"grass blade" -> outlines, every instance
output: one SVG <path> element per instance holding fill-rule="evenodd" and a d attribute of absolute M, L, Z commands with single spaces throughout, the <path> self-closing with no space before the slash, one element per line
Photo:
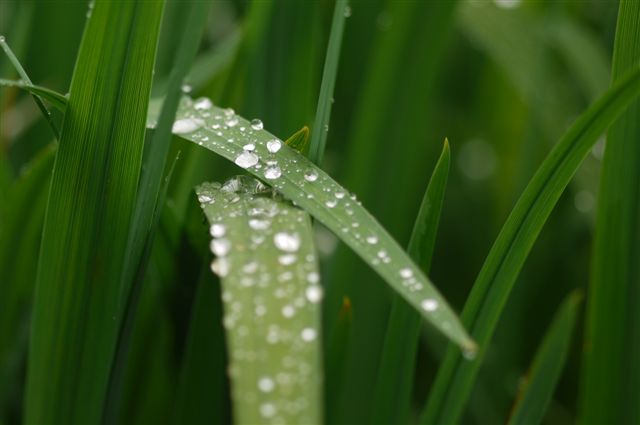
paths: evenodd
<path fill-rule="evenodd" d="M 640 411 L 637 401 L 640 390 L 640 335 L 638 331 L 640 324 L 640 271 L 638 260 L 640 252 L 640 148 L 638 141 L 640 137 L 640 101 L 635 101 L 609 130 L 602 171 L 593 257 L 591 282 L 589 288 L 584 357 L 583 384 L 581 399 L 581 422 L 587 424 L 614 423 L 640 423 Z M 614 49 L 612 77 L 614 86 L 631 69 L 635 69 L 640 61 L 640 2 L 624 0 L 620 2 Z"/>
<path fill-rule="evenodd" d="M 310 161 L 263 129 L 260 120 L 249 122 L 231 111 L 214 107 L 206 97 L 195 101 L 185 98 L 178 112 L 178 119 L 174 125 L 174 133 L 208 149 L 232 161 L 266 182 L 311 214 L 337 235 L 361 257 L 434 326 L 464 349 L 472 352 L 476 345 L 467 335 L 456 315 L 426 277 L 398 244 L 374 218 L 363 208 L 354 195 L 348 195 L 346 190 Z"/>
<path fill-rule="evenodd" d="M 492 336 L 501 313 L 518 274 L 545 222 L 566 186 L 597 139 L 618 117 L 640 92 L 640 69 L 636 68 L 629 75 L 621 79 L 576 120 L 543 162 L 517 202 L 496 240 L 476 280 L 462 314 L 462 320 L 481 347 L 478 358 L 474 361 L 464 360 L 452 346 L 447 353 L 443 364 L 439 370 L 420 423 L 453 423 L 458 421 L 469 395 L 479 368 L 484 351 Z"/>
<path fill-rule="evenodd" d="M 47 208 L 39 263 L 29 356 L 26 413 L 26 423 L 99 423 L 118 329 L 120 287 L 117 283 L 120 279 L 138 182 L 145 130 L 145 120 L 163 2 L 96 2 L 84 34 L 71 86 L 69 102 L 55 164 Z"/>
<path fill-rule="evenodd" d="M 337 0 L 335 5 L 330 36 L 328 44 L 324 67 L 322 80 L 315 118 L 310 143 L 310 159 L 317 164 L 321 164 L 324 153 L 329 127 L 330 116 L 334 89 L 339 60 L 345 21 L 348 11 L 348 0 Z"/>
<path fill-rule="evenodd" d="M 582 292 L 576 291 L 569 295 L 556 314 L 536 354 L 526 379 L 526 383 L 521 388 L 508 423 L 510 425 L 531 425 L 541 423 L 567 358 L 575 325 L 583 297 Z"/>
<path fill-rule="evenodd" d="M 413 386 L 415 364 L 420 331 L 421 317 L 402 298 L 395 296 L 386 333 L 383 352 L 378 377 L 376 397 L 373 404 L 373 417 L 380 423 L 407 423 Z M 448 141 L 445 140 L 443 150 L 434 170 L 426 190 L 414 227 L 409 244 L 408 253 L 425 273 L 429 272 L 450 165 L 450 151 Z"/>
<path fill-rule="evenodd" d="M 222 279 L 222 298 L 224 302 L 224 321 L 229 343 L 230 371 L 235 422 L 242 424 L 277 423 L 321 423 L 321 350 L 319 340 L 321 290 L 310 218 L 305 212 L 292 206 L 288 202 L 271 197 L 271 191 L 264 192 L 265 186 L 253 179 L 246 177 L 229 180 L 222 187 L 218 184 L 203 184 L 197 190 L 198 197 L 211 226 L 211 248 L 216 257 L 211 267 Z"/>
<path fill-rule="evenodd" d="M 31 86 L 33 85 L 25 70 L 23 68 L 19 61 L 10 48 L 7 43 L 4 36 L 0 36 L 0 46 L 5 52 L 11 62 L 14 66 L 20 77 L 27 85 Z M 52 118 L 50 111 L 47 109 L 39 95 L 32 92 L 33 98 L 51 129 L 56 139 L 60 140 L 60 133 Z"/>
<path fill-rule="evenodd" d="M 22 81 L 18 81 L 2 79 L 0 77 L 0 86 L 13 87 L 19 88 L 27 91 L 37 97 L 46 100 L 50 103 L 57 109 L 62 112 L 65 111 L 67 103 L 67 98 L 63 95 L 47 88 L 26 83 Z"/>

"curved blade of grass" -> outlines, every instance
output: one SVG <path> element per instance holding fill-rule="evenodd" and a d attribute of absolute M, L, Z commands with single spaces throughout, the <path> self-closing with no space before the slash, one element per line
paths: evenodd
<path fill-rule="evenodd" d="M 206 183 L 196 189 L 199 200 L 211 226 L 211 250 L 217 257 L 210 267 L 221 277 L 224 308 L 224 324 L 228 338 L 231 383 L 235 422 L 241 424 L 280 423 L 321 423 L 321 382 L 320 309 L 321 291 L 310 218 L 305 212 L 294 207 L 286 201 L 271 197 L 271 191 L 264 192 L 265 186 L 250 177 L 236 177 L 223 185 Z"/>
<path fill-rule="evenodd" d="M 10 61 L 14 66 L 20 77 L 27 85 L 32 86 L 33 84 L 17 58 L 12 51 L 6 41 L 4 36 L 0 36 L 0 46 L 5 52 Z M 60 133 L 53 120 L 50 112 L 41 100 L 40 96 L 32 92 L 33 98 L 51 129 L 56 139 L 60 140 Z"/>
<path fill-rule="evenodd" d="M 393 301 L 392 309 L 385 336 L 384 349 L 380 365 L 372 416 L 379 423 L 408 423 L 411 397 L 413 386 L 415 364 L 421 324 L 421 316 L 400 297 L 396 296 Z M 450 151 L 448 141 L 445 140 L 443 150 L 430 179 L 413 229 L 408 248 L 409 254 L 425 273 L 429 272 L 450 165 Z"/>
<path fill-rule="evenodd" d="M 532 425 L 541 423 L 549 403 L 553 395 L 555 387 L 565 364 L 570 346 L 573 333 L 583 295 L 582 291 L 574 291 L 563 303 L 556 314 L 540 346 L 537 351 L 524 385 L 520 389 L 511 415 L 508 422 L 509 425 Z"/>
<path fill-rule="evenodd" d="M 229 110 L 223 110 L 214 106 L 205 98 L 195 101 L 185 97 L 177 115 L 174 131 L 177 135 L 200 145 L 236 163 L 257 177 L 262 179 L 312 215 L 332 231 L 357 253 L 369 265 L 386 280 L 393 289 L 401 295 L 431 323 L 445 335 L 466 350 L 475 351 L 475 344 L 468 336 L 457 317 L 428 279 L 398 244 L 358 201 L 321 169 L 262 128 L 262 123 L 258 121 L 251 123 Z M 204 110 L 198 105 L 207 105 Z"/>
<path fill-rule="evenodd" d="M 100 421 L 118 329 L 119 300 L 122 289 L 118 283 L 122 272 L 141 163 L 147 109 L 159 26 L 164 2 L 99 2 L 95 4 L 83 37 L 72 82 L 62 136 L 58 148 L 48 202 L 38 267 L 29 356 L 25 423 L 96 423 Z"/>
<path fill-rule="evenodd" d="M 18 81 L 2 79 L 0 77 L 0 86 L 13 87 L 22 89 L 49 102 L 57 109 L 62 112 L 65 111 L 68 99 L 63 95 L 47 88 L 26 83 L 22 81 Z"/>
<path fill-rule="evenodd" d="M 314 123 L 311 136 L 309 157 L 315 164 L 321 164 L 324 153 L 329 127 L 333 95 L 344 29 L 344 26 L 348 8 L 348 0 L 337 0 L 335 4 L 331 30 L 326 55 L 320 91 Z"/>
<path fill-rule="evenodd" d="M 540 231 L 560 196 L 584 158 L 598 138 L 618 117 L 640 92 L 640 69 L 635 68 L 633 72 L 621 79 L 578 118 L 548 155 L 531 180 L 513 209 L 496 240 L 476 280 L 462 314 L 463 323 L 470 329 L 472 335 L 482 348 L 477 359 L 473 361 L 464 360 L 451 346 L 440 369 L 421 418 L 421 423 L 456 423 L 461 415 L 476 377 L 484 351 L 492 336 L 511 289 Z"/>
<path fill-rule="evenodd" d="M 614 423 L 640 423 L 640 411 L 638 397 L 640 390 L 640 270 L 640 141 L 640 101 L 636 100 L 610 128 L 607 139 L 601 179 L 588 306 L 585 341 L 583 379 L 580 414 L 581 422 L 587 424 Z M 640 2 L 624 0 L 620 2 L 613 58 L 613 81 L 614 86 L 629 69 L 635 69 L 640 61 Z"/>

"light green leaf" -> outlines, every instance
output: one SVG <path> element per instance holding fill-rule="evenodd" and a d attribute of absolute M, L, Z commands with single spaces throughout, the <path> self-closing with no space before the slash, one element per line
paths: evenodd
<path fill-rule="evenodd" d="M 212 105 L 209 99 L 203 98 L 194 101 L 185 97 L 179 110 L 173 129 L 175 134 L 192 141 L 230 160 L 266 182 L 313 216 L 331 230 L 356 252 L 425 318 L 444 334 L 466 350 L 473 351 L 476 347 L 460 323 L 456 315 L 428 279 L 384 228 L 362 206 L 354 195 L 350 194 L 323 171 L 306 158 L 263 129 L 262 122 L 256 120 L 249 122 L 229 109 L 224 110 Z M 149 120 L 155 119 L 151 114 Z"/>
<path fill-rule="evenodd" d="M 322 423 L 321 380 L 320 312 L 319 303 L 322 297 L 310 218 L 305 212 L 276 197 L 258 181 L 248 177 L 237 177 L 223 184 L 206 183 L 196 188 L 198 198 L 210 224 L 211 250 L 217 257 L 210 267 L 221 277 L 224 308 L 224 324 L 228 338 L 234 422 L 241 424 L 279 423 Z"/>
<path fill-rule="evenodd" d="M 0 86 L 15 87 L 22 89 L 42 98 L 46 100 L 50 103 L 57 109 L 62 112 L 64 112 L 66 108 L 68 100 L 65 96 L 47 88 L 26 83 L 22 81 L 18 81 L 2 79 L 0 77 Z"/>

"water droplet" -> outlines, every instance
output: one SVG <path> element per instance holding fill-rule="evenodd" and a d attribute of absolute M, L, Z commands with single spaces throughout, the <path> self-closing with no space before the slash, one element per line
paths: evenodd
<path fill-rule="evenodd" d="M 338 199 L 343 199 L 345 195 L 345 193 L 341 191 L 339 191 L 335 193 L 335 197 Z"/>
<path fill-rule="evenodd" d="M 314 284 L 319 282 L 320 281 L 320 277 L 318 273 L 316 272 L 312 272 L 307 275 L 307 281 L 310 283 Z"/>
<path fill-rule="evenodd" d="M 270 392 L 274 389 L 275 385 L 274 381 L 271 378 L 267 377 L 261 377 L 258 381 L 258 387 L 260 391 L 265 392 Z"/>
<path fill-rule="evenodd" d="M 227 239 L 213 239 L 210 244 L 211 252 L 220 257 L 223 257 L 229 253 L 231 246 L 231 242 Z"/>
<path fill-rule="evenodd" d="M 401 269 L 399 273 L 402 278 L 407 279 L 413 277 L 413 271 L 409 268 L 408 267 L 406 268 Z"/>
<path fill-rule="evenodd" d="M 323 290 L 321 286 L 317 285 L 312 285 L 306 288 L 305 292 L 306 298 L 312 303 L 317 303 L 321 301 L 323 296 Z"/>
<path fill-rule="evenodd" d="M 373 236 L 369 236 L 366 238 L 366 242 L 371 245 L 374 245 L 378 243 L 378 237 L 371 235 Z"/>
<path fill-rule="evenodd" d="M 203 97 L 199 99 L 195 102 L 194 107 L 197 110 L 207 110 L 211 109 L 213 105 L 212 101 L 208 98 Z"/>
<path fill-rule="evenodd" d="M 437 300 L 431 298 L 427 298 L 422 301 L 421 304 L 422 309 L 429 312 L 432 312 L 438 309 L 438 304 Z"/>
<path fill-rule="evenodd" d="M 235 127 L 238 123 L 238 118 L 235 116 L 230 116 L 232 117 L 228 117 L 225 121 L 225 125 L 226 125 L 229 127 Z"/>
<path fill-rule="evenodd" d="M 200 194 L 198 197 L 199 202 L 203 204 L 209 203 L 213 201 L 213 199 L 211 196 L 204 194 Z"/>
<path fill-rule="evenodd" d="M 201 127 L 203 123 L 201 120 L 189 118 L 184 118 L 186 119 L 181 119 L 177 120 L 173 123 L 172 130 L 173 134 L 186 134 L 191 133 L 195 131 Z"/>
<path fill-rule="evenodd" d="M 213 237 L 223 237 L 226 232 L 226 226 L 220 223 L 215 223 L 210 226 L 210 235 Z"/>
<path fill-rule="evenodd" d="M 254 151 L 255 149 L 255 144 L 251 143 L 243 146 L 243 150 L 248 151 Z"/>
<path fill-rule="evenodd" d="M 309 342 L 315 340 L 317 336 L 317 333 L 315 329 L 311 328 L 307 327 L 309 328 L 304 328 L 301 333 L 301 336 L 303 340 Z"/>
<path fill-rule="evenodd" d="M 276 413 L 276 407 L 271 403 L 265 403 L 260 406 L 260 414 L 265 418 L 272 418 Z"/>
<path fill-rule="evenodd" d="M 182 92 L 185 93 L 190 93 L 192 90 L 192 86 L 188 84 L 183 84 L 181 88 Z"/>
<path fill-rule="evenodd" d="M 337 205 L 337 201 L 333 199 L 326 201 L 325 204 L 328 208 L 333 208 Z"/>
<path fill-rule="evenodd" d="M 307 171 L 304 175 L 305 180 L 309 182 L 315 182 L 318 178 L 318 174 L 313 170 Z"/>
<path fill-rule="evenodd" d="M 272 139 L 267 142 L 266 147 L 267 145 L 267 150 L 272 153 L 275 153 L 279 151 L 282 145 L 281 141 L 276 139 Z"/>
<path fill-rule="evenodd" d="M 352 15 L 352 10 L 350 6 L 346 6 L 344 11 L 344 15 L 347 19 L 348 18 Z"/>
<path fill-rule="evenodd" d="M 256 219 L 250 219 L 249 221 L 249 225 L 252 229 L 257 230 L 264 230 L 270 227 L 271 222 L 267 220 Z"/>
<path fill-rule="evenodd" d="M 225 257 L 217 257 L 211 264 L 211 270 L 216 274 L 222 278 L 226 277 L 228 275 L 230 268 L 229 260 Z"/>
<path fill-rule="evenodd" d="M 278 262 L 283 265 L 290 265 L 294 263 L 297 259 L 297 257 L 293 254 L 286 254 L 278 257 Z"/>
<path fill-rule="evenodd" d="M 245 169 L 253 166 L 257 164 L 259 160 L 258 156 L 252 152 L 243 151 L 235 160 L 235 164 Z"/>
<path fill-rule="evenodd" d="M 5 38 L 4 36 L 0 36 L 0 43 L 4 43 L 5 42 Z"/>
<path fill-rule="evenodd" d="M 251 122 L 251 127 L 255 130 L 262 130 L 263 128 L 263 124 L 261 120 L 259 119 L 253 119 Z"/>
<path fill-rule="evenodd" d="M 265 178 L 271 180 L 278 179 L 281 175 L 281 170 L 279 167 L 275 166 L 274 167 L 270 167 L 265 170 Z"/>
<path fill-rule="evenodd" d="M 494 0 L 495 5 L 500 8 L 507 9 L 512 9 L 516 8 L 521 5 L 521 0 Z"/>
<path fill-rule="evenodd" d="M 299 249 L 301 241 L 297 234 L 283 232 L 279 232 L 274 235 L 273 241 L 276 247 L 282 251 L 291 252 L 295 252 Z"/>
<path fill-rule="evenodd" d="M 595 202 L 595 198 L 592 193 L 586 190 L 579 190 L 575 195 L 574 200 L 574 204 L 576 209 L 581 212 L 586 213 L 590 211 L 594 208 Z"/>
<path fill-rule="evenodd" d="M 290 318 L 294 316 L 295 314 L 295 309 L 294 307 L 290 305 L 287 305 L 283 307 L 281 312 L 284 317 L 286 318 Z"/>

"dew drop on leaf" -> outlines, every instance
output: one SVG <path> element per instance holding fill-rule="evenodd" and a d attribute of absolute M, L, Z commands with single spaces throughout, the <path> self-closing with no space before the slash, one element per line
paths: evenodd
<path fill-rule="evenodd" d="M 252 152 L 244 151 L 234 160 L 235 164 L 245 169 L 253 166 L 257 164 L 259 160 L 258 156 Z"/>

